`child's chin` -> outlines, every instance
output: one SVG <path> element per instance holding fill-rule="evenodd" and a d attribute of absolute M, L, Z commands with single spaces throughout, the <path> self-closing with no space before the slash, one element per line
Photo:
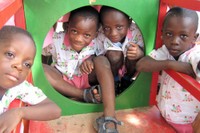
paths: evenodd
<path fill-rule="evenodd" d="M 173 57 L 177 57 L 182 53 L 175 51 L 170 51 L 170 53 Z"/>

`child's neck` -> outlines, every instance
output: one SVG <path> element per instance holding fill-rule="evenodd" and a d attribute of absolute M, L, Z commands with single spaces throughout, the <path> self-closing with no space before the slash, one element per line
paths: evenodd
<path fill-rule="evenodd" d="M 125 37 L 119 42 L 123 44 L 125 40 L 126 37 Z"/>
<path fill-rule="evenodd" d="M 3 96 L 7 90 L 3 89 L 0 87 L 0 98 L 1 100 Z"/>

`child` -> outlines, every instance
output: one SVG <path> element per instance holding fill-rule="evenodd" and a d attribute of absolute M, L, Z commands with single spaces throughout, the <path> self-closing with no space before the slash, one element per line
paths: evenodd
<path fill-rule="evenodd" d="M 195 45 L 195 42 L 199 34 L 196 33 L 198 25 L 198 17 L 196 12 L 191 10 L 186 9 L 177 7 L 174 7 L 169 10 L 165 17 L 162 30 L 162 39 L 164 44 L 160 49 L 154 50 L 147 56 L 138 61 L 136 67 L 138 71 L 151 72 L 158 71 L 162 71 L 160 85 L 160 89 L 157 97 L 158 107 L 162 115 L 168 123 L 174 127 L 179 133 L 192 133 L 192 123 L 197 115 L 200 109 L 200 102 L 194 97 L 172 78 L 163 71 L 162 70 L 170 69 L 190 75 L 194 77 L 195 72 L 197 82 L 200 82 L 199 77 L 200 77 L 199 72 L 200 68 L 198 67 L 200 59 L 200 49 L 199 45 Z"/>
<path fill-rule="evenodd" d="M 4 26 L 0 31 L 0 70 L 1 68 L 0 74 L 1 78 L 0 83 L 0 96 L 1 100 L 0 107 L 0 132 L 11 132 L 22 119 L 33 120 L 50 120 L 58 118 L 60 115 L 61 111 L 59 107 L 49 99 L 45 95 L 41 90 L 36 87 L 34 87 L 25 80 L 29 73 L 33 64 L 34 59 L 36 51 L 36 47 L 34 42 L 31 36 L 28 32 L 22 29 L 12 26 Z M 15 108 L 8 110 L 9 105 L 15 98 L 22 100 L 22 101 L 34 106 Z"/>
<path fill-rule="evenodd" d="M 106 6 L 102 6 L 101 10 L 100 11 L 100 17 L 102 25 L 102 29 L 103 31 L 99 33 L 98 38 L 98 44 L 97 55 L 101 55 L 101 54 L 105 55 L 108 59 L 111 65 L 113 74 L 115 79 L 116 87 L 116 94 L 120 93 L 125 89 L 132 83 L 132 79 L 136 71 L 135 70 L 135 65 L 138 59 L 139 59 L 144 56 L 143 50 L 143 46 L 144 46 L 141 33 L 137 27 L 127 15 L 120 11 L 114 8 Z M 126 71 L 125 74 L 122 74 L 121 83 L 121 88 L 119 82 L 120 82 L 119 71 L 120 70 Z M 125 69 L 121 69 L 124 67 L 125 65 Z"/>
<path fill-rule="evenodd" d="M 60 33 L 54 36 L 54 43 L 45 48 L 43 52 L 43 55 L 52 54 L 53 60 L 53 66 L 44 65 L 44 69 L 48 80 L 55 89 L 63 95 L 77 100 L 94 103 L 101 103 L 101 94 L 104 107 L 104 113 L 103 117 L 98 118 L 97 121 L 99 133 L 109 130 L 117 132 L 116 124 L 122 124 L 115 119 L 115 102 L 114 85 L 114 81 L 109 62 L 104 56 L 94 57 L 95 51 L 95 39 L 99 25 L 99 19 L 97 10 L 90 6 L 85 6 L 87 7 L 82 7 L 75 10 L 70 13 L 69 21 L 66 32 Z M 99 84 L 98 87 L 94 85 Z"/>

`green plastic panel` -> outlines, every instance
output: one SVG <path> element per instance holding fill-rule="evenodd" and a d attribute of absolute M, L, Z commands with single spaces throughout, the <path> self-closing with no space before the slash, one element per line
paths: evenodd
<path fill-rule="evenodd" d="M 71 100 L 63 96 L 52 88 L 45 77 L 41 61 L 41 55 L 43 42 L 46 35 L 49 30 L 56 21 L 62 16 L 70 11 L 80 7 L 85 6 L 90 4 L 89 0 L 24 0 L 25 16 L 26 18 L 27 30 L 32 34 L 37 46 L 37 52 L 34 64 L 32 71 L 33 75 L 33 80 L 35 85 L 42 89 L 47 96 L 58 104 L 62 109 L 62 115 L 67 115 L 80 114 L 94 112 L 98 112 L 103 110 L 102 104 L 94 104 L 82 103 Z M 114 7 L 124 12 L 130 16 L 136 22 L 140 29 L 142 33 L 144 39 L 145 45 L 145 53 L 149 53 L 153 49 L 155 41 L 156 30 L 158 11 L 159 0 L 97 0 L 91 4 L 96 5 L 105 5 Z M 151 73 L 141 73 L 133 84 L 124 92 L 116 98 L 116 109 L 124 109 L 150 105 L 149 104 L 149 99 L 151 80 Z"/>

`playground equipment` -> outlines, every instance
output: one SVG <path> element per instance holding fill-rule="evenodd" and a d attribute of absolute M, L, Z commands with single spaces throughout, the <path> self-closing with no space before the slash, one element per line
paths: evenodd
<path fill-rule="evenodd" d="M 32 70 L 32 75 L 29 76 L 28 80 L 43 90 L 47 96 L 58 104 L 62 108 L 63 116 L 78 114 L 82 114 L 94 112 L 102 112 L 102 104 L 94 104 L 82 103 L 71 100 L 63 96 L 59 93 L 53 89 L 46 79 L 44 73 L 42 66 L 41 59 L 41 54 L 43 42 L 46 35 L 49 30 L 58 19 L 65 14 L 79 7 L 87 5 L 104 5 L 111 6 L 123 11 L 131 17 L 136 23 L 140 29 L 142 33 L 144 39 L 145 45 L 145 53 L 148 54 L 154 47 L 158 48 L 162 44 L 160 38 L 161 33 L 161 29 L 163 18 L 167 10 L 167 5 L 174 6 L 179 6 L 195 10 L 200 11 L 200 1 L 196 0 L 180 0 L 182 1 L 174 0 L 156 0 L 152 1 L 148 0 L 143 0 L 139 1 L 135 0 L 128 0 L 124 1 L 114 0 L 104 0 L 106 1 L 98 0 L 59 0 L 59 2 L 54 0 L 33 0 L 35 1 L 27 0 L 11 0 L 0 2 L 0 28 L 4 25 L 10 17 L 14 15 L 15 25 L 23 28 L 28 30 L 32 34 L 35 41 L 37 45 L 37 52 L 36 56 L 35 63 Z M 134 83 L 129 87 L 120 95 L 116 99 L 116 109 L 126 109 L 138 107 L 142 107 L 156 104 L 155 97 L 157 93 L 157 89 L 158 73 L 140 73 Z M 200 101 L 200 85 L 193 79 L 187 75 L 170 70 L 165 71 L 176 80 L 190 92 Z"/>
<path fill-rule="evenodd" d="M 35 2 L 31 1 L 24 1 L 24 6 L 27 30 L 30 31 L 34 38 L 38 47 L 37 48 L 37 53 L 34 66 L 33 67 L 33 78 L 34 84 L 42 88 L 45 93 L 59 105 L 62 109 L 63 115 L 69 115 L 93 112 L 97 112 L 102 111 L 102 104 L 94 104 L 82 103 L 71 100 L 63 96 L 52 88 L 50 84 L 47 81 L 45 77 L 41 62 L 41 54 L 43 42 L 46 35 L 49 30 L 58 19 L 65 14 L 77 8 L 82 6 L 89 5 L 91 1 L 83 0 L 78 2 L 73 0 L 61 0 L 57 2 L 49 0 L 50 1 L 39 1 Z M 146 0 L 145 3 L 153 8 L 145 8 L 144 2 L 140 2 L 133 0 L 129 0 L 122 3 L 118 3 L 114 1 L 97 1 L 92 3 L 92 5 L 106 5 L 115 7 L 123 11 L 133 18 L 133 19 L 138 25 L 142 32 L 145 43 L 145 51 L 149 52 L 153 47 L 155 40 L 158 9 L 159 4 L 158 1 L 150 1 Z M 147 73 L 141 73 L 134 83 L 123 93 L 116 98 L 116 108 L 119 109 L 131 108 L 141 106 L 147 106 L 149 101 L 149 88 L 151 80 L 151 74 Z M 133 7 L 130 5 L 134 5 L 134 11 L 130 10 Z M 133 12 L 138 10 L 140 12 Z M 141 16 L 140 14 L 144 14 Z M 136 99 L 138 100 L 131 100 Z"/>

